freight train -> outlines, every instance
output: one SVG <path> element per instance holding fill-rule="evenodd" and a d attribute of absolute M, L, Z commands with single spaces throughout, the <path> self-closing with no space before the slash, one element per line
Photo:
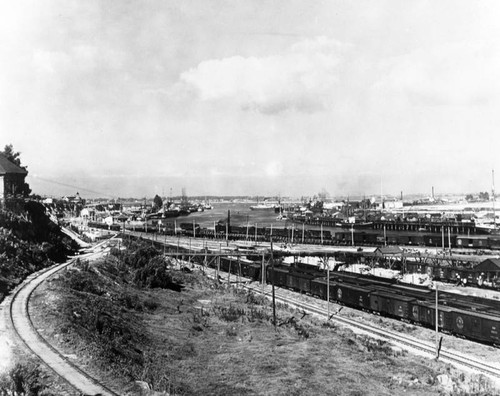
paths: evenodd
<path fill-rule="evenodd" d="M 290 289 L 326 300 L 328 286 L 330 300 L 350 307 L 398 319 L 435 329 L 436 319 L 435 291 L 424 287 L 402 284 L 394 280 L 333 271 L 328 281 L 323 271 L 297 266 L 275 265 L 266 267 L 266 283 L 274 282 L 275 286 Z M 438 302 L 438 326 L 440 331 L 487 344 L 500 345 L 500 301 L 476 297 L 463 296 L 440 291 Z M 249 278 L 255 281 L 262 279 L 262 263 L 236 258 L 220 258 L 220 269 L 231 273 Z"/>
<path fill-rule="evenodd" d="M 173 223 L 166 223 L 152 222 L 145 226 L 132 226 L 125 224 L 126 229 L 142 232 L 158 232 L 168 235 L 176 235 L 193 236 L 210 239 L 251 240 L 259 242 L 270 241 L 271 236 L 274 242 L 334 245 L 377 246 L 391 245 L 406 246 L 421 246 L 438 248 L 443 247 L 457 249 L 495 250 L 500 250 L 500 235 L 443 235 L 439 233 L 411 232 L 393 232 L 386 235 L 381 231 L 344 230 L 338 231 L 310 229 L 261 227 L 249 226 L 237 226 L 222 224 L 216 224 L 214 228 L 202 228 L 199 224 L 187 223 L 179 223 L 175 229 Z M 111 229 L 120 230 L 120 225 L 111 225 Z M 100 224 L 101 228 L 109 226 Z M 92 223 L 93 227 L 99 223 Z"/>

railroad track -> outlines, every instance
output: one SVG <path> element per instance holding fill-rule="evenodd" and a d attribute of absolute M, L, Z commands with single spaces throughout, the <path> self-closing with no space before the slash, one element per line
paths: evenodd
<path fill-rule="evenodd" d="M 48 278 L 59 271 L 74 263 L 74 259 L 63 264 L 57 265 L 41 271 L 28 277 L 26 281 L 12 296 L 9 305 L 9 312 L 10 320 L 13 330 L 29 351 L 37 357 L 58 376 L 65 381 L 75 390 L 76 394 L 85 395 L 119 396 L 119 394 L 86 373 L 56 349 L 40 335 L 32 323 L 28 309 L 29 300 L 34 291 Z M 81 256 L 81 258 L 94 256 L 100 253 L 90 253 L 89 255 Z"/>
<path fill-rule="evenodd" d="M 405 349 L 415 350 L 430 357 L 434 357 L 436 352 L 435 345 L 398 333 L 385 329 L 379 329 L 346 317 L 334 315 L 331 320 L 350 327 L 364 333 L 392 343 Z M 454 365 L 471 369 L 495 379 L 500 380 L 500 368 L 496 367 L 478 359 L 452 350 L 445 349 L 441 349 L 439 355 L 440 360 Z M 329 317 L 327 308 L 321 307 L 317 304 L 298 300 L 290 297 L 291 292 L 276 287 L 275 292 L 275 300 L 296 308 L 301 309 L 308 313 L 313 313 L 325 318 Z M 269 284 L 264 288 L 249 279 L 240 278 L 241 284 L 244 288 L 271 298 L 272 296 Z M 215 270 L 205 267 L 204 271 L 215 277 Z M 221 275 L 226 273 L 219 271 L 219 275 L 222 279 L 227 280 L 227 275 Z M 233 273 L 231 276 L 237 278 Z"/>
<path fill-rule="evenodd" d="M 331 318 L 337 322 L 384 340 L 391 342 L 404 348 L 418 351 L 428 356 L 433 357 L 437 354 L 435 345 L 417 339 L 384 329 L 377 329 L 363 323 L 341 316 L 334 316 Z M 444 362 L 450 363 L 454 365 L 472 369 L 476 371 L 487 375 L 498 380 L 500 379 L 500 368 L 496 367 L 478 359 L 455 351 L 442 348 L 439 352 L 439 359 Z M 226 245 L 226 241 L 208 241 L 192 239 L 188 241 L 186 238 L 170 237 L 156 238 L 157 243 L 158 242 L 167 244 L 171 246 L 176 245 L 193 251 L 207 248 L 217 250 L 222 246 Z M 302 309 L 307 312 L 327 317 L 328 313 L 327 309 L 305 302 L 290 298 L 289 294 L 283 293 L 280 289 L 276 289 L 275 298 L 281 302 Z M 260 286 L 252 285 L 247 278 L 247 283 L 244 287 L 248 289 L 271 298 L 271 292 L 262 289 Z M 238 241 L 230 241 L 226 248 L 236 248 L 235 244 Z M 260 242 L 259 247 L 266 249 L 270 247 L 270 243 L 264 243 Z M 215 276 L 215 270 L 211 270 L 205 267 L 204 270 L 213 271 L 212 276 Z M 147 234 L 146 238 L 151 239 L 155 238 Z"/>
<path fill-rule="evenodd" d="M 339 316 L 333 316 L 334 320 L 338 322 L 363 331 L 367 333 L 397 344 L 403 347 L 409 348 L 421 351 L 430 356 L 435 356 L 436 349 L 435 345 L 424 342 L 417 339 L 384 329 L 378 329 L 351 319 Z M 452 350 L 442 349 L 439 354 L 439 359 L 445 362 L 470 368 L 500 380 L 500 369 L 496 367 L 480 361 L 475 358 L 461 354 Z M 293 305 L 306 311 L 327 317 L 327 310 L 321 307 L 306 302 L 293 300 L 289 297 L 278 292 L 276 299 L 289 305 Z M 265 292 L 265 296 L 270 296 L 270 292 Z M 255 289 L 250 286 L 249 289 Z M 256 291 L 260 291 L 257 287 Z"/>
<path fill-rule="evenodd" d="M 243 248 L 246 244 L 250 248 L 256 248 L 258 252 L 270 249 L 270 242 L 260 241 L 256 243 L 250 240 L 231 240 L 227 241 L 223 239 L 210 239 L 194 238 L 183 236 L 171 236 L 151 234 L 141 233 L 128 230 L 125 230 L 123 234 L 146 239 L 173 247 L 177 246 L 185 249 L 200 250 L 207 248 L 214 252 L 221 250 L 234 250 Z M 297 244 L 286 250 L 292 253 L 298 249 L 300 252 L 309 251 L 329 253 L 334 251 L 341 252 L 356 252 L 359 247 L 321 245 L 305 244 Z M 364 246 L 362 251 L 371 252 L 376 248 Z M 276 251 L 283 250 L 279 247 L 280 243 L 275 243 L 274 246 Z"/>

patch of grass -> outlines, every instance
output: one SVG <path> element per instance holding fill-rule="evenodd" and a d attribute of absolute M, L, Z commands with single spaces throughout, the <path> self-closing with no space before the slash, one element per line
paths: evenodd
<path fill-rule="evenodd" d="M 50 391 L 48 385 L 43 377 L 43 373 L 38 365 L 32 362 L 24 362 L 22 363 L 17 363 L 6 373 L 0 375 L 0 394 L 5 395 L 23 395 L 36 396 L 40 395 L 49 396 L 53 395 Z"/>

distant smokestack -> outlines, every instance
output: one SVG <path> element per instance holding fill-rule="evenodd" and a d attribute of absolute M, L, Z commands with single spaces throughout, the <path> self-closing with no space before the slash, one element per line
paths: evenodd
<path fill-rule="evenodd" d="M 401 191 L 401 201 L 403 201 L 403 191 Z"/>
<path fill-rule="evenodd" d="M 434 186 L 432 186 L 432 195 L 431 195 L 434 200 Z"/>

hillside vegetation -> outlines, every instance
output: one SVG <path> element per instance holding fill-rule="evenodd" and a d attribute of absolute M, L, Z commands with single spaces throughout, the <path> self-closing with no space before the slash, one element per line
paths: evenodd
<path fill-rule="evenodd" d="M 24 212 L 20 213 L 4 210 L 0 210 L 0 300 L 14 287 L 30 274 L 36 271 L 49 266 L 56 262 L 61 262 L 65 260 L 67 255 L 75 251 L 77 247 L 71 239 L 62 233 L 57 225 L 50 221 L 46 214 L 43 205 L 36 202 L 31 201 L 26 203 Z"/>
<path fill-rule="evenodd" d="M 126 251 L 113 250 L 107 257 L 95 262 L 80 261 L 72 268 L 56 276 L 36 293 L 32 309 L 36 327 L 55 345 L 89 371 L 111 384 L 122 394 L 223 395 L 388 395 L 405 393 L 415 395 L 444 394 L 488 394 L 490 384 L 482 377 L 472 379 L 457 372 L 449 366 L 395 350 L 387 343 L 356 335 L 351 331 L 281 306 L 278 307 L 278 327 L 272 325 L 272 308 L 267 300 L 237 287 L 219 284 L 203 275 L 199 270 L 181 269 L 164 257 L 147 242 L 131 242 Z M 450 379 L 443 388 L 443 379 Z"/>

